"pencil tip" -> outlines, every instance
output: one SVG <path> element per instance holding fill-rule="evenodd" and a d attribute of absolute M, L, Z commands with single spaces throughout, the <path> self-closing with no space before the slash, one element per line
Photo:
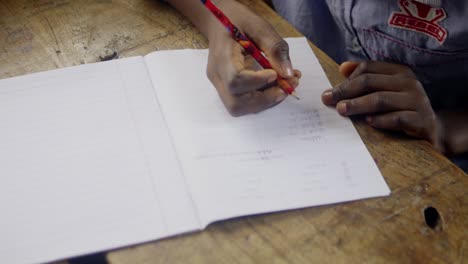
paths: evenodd
<path fill-rule="evenodd" d="M 299 100 L 301 99 L 297 96 L 296 92 L 292 92 L 294 93 L 291 93 L 291 97 L 292 95 L 295 99 Z"/>

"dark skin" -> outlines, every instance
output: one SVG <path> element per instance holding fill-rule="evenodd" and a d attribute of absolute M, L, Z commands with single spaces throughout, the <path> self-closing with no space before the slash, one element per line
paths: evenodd
<path fill-rule="evenodd" d="M 229 113 L 234 116 L 240 116 L 252 113 L 256 113 L 272 107 L 283 101 L 287 96 L 276 82 L 279 75 L 286 79 L 294 88 L 298 86 L 301 72 L 293 68 L 289 55 L 289 48 L 287 44 L 271 25 L 238 2 L 230 0 L 212 0 L 218 6 L 242 32 L 252 39 L 267 56 L 274 70 L 263 70 L 243 49 L 231 36 L 216 18 L 197 0 L 169 0 L 169 3 L 190 19 L 209 40 L 209 58 L 207 68 L 207 75 L 216 88 L 220 97 Z"/>
<path fill-rule="evenodd" d="M 335 106 L 338 112 L 343 116 L 365 115 L 368 123 L 375 128 L 398 131 L 429 141 L 437 149 L 445 153 L 455 154 L 468 152 L 468 110 L 449 110 L 436 113 L 433 109 L 423 87 L 410 68 L 406 66 L 379 62 L 345 62 L 340 67 L 340 71 L 347 79 L 336 87 L 323 93 L 322 100 L 326 105 Z M 274 70 L 262 70 L 231 37 L 216 19 L 203 6 L 199 0 L 168 0 L 172 5 L 191 20 L 209 40 L 210 55 L 207 70 L 207 75 L 216 88 L 227 110 L 234 116 L 256 113 L 274 106 L 284 100 L 288 96 L 275 84 L 278 75 L 288 80 L 296 88 L 302 73 L 294 69 L 290 60 L 288 46 L 271 25 L 239 3 L 233 0 L 217 0 L 213 1 L 239 28 L 259 45 L 271 62 Z"/>
<path fill-rule="evenodd" d="M 410 136 L 427 140 L 439 151 L 449 154 L 456 154 L 468 152 L 468 132 L 467 111 L 444 111 L 437 114 L 433 109 L 422 85 L 417 79 L 412 70 L 407 66 L 382 62 L 368 61 L 366 62 L 345 62 L 340 67 L 340 71 L 347 79 L 332 89 L 324 91 L 321 98 L 324 104 L 336 107 L 338 113 L 344 116 L 364 115 L 368 124 L 376 128 L 385 130 L 400 131 Z"/>

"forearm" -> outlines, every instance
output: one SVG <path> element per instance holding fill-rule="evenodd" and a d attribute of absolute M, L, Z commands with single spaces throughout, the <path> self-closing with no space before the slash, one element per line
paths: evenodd
<path fill-rule="evenodd" d="M 210 39 L 212 34 L 216 31 L 223 30 L 223 28 L 220 23 L 216 21 L 216 19 L 203 5 L 200 0 L 167 0 L 170 4 L 185 16 L 199 29 L 204 36 Z M 218 5 L 224 4 L 233 0 L 213 0 L 214 3 Z"/>
<path fill-rule="evenodd" d="M 447 154 L 455 154 L 468 153 L 468 110 L 459 110 L 457 111 L 443 111 L 436 113 L 441 121 L 443 133 L 442 131 L 443 140 Z"/>

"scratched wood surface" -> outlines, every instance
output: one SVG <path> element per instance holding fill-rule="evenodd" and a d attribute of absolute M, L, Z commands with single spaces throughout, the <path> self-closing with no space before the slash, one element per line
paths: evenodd
<path fill-rule="evenodd" d="M 205 231 L 113 251 L 106 256 L 111 263 L 447 263 L 468 263 L 468 177 L 444 157 L 433 150 L 427 143 L 392 134 L 377 131 L 355 119 L 355 125 L 390 187 L 393 193 L 388 197 L 265 215 L 247 217 L 216 223 L 208 227 Z M 153 0 L 0 0 L 0 78 L 4 78 L 80 64 L 136 55 L 143 55 L 156 50 L 186 48 L 206 48 L 206 41 L 189 22 L 165 5 Z M 278 16 L 261 1 L 241 0 L 274 25 L 284 37 L 301 35 Z M 314 48 L 332 84 L 338 83 L 341 79 L 337 71 L 337 65 L 320 51 Z"/>

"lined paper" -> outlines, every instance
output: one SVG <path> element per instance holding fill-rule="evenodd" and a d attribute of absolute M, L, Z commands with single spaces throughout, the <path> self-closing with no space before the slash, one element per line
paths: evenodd
<path fill-rule="evenodd" d="M 207 50 L 162 51 L 146 56 L 147 65 L 163 112 L 165 116 L 183 167 L 183 171 L 195 201 L 204 226 L 214 221 L 237 216 L 327 204 L 378 196 L 388 195 L 390 191 L 351 122 L 347 119 L 339 116 L 334 109 L 327 108 L 320 101 L 321 92 L 331 86 L 305 39 L 288 39 L 294 66 L 303 72 L 301 84 L 297 91 L 302 100 L 290 98 L 278 106 L 258 114 L 235 118 L 229 115 L 222 104 L 215 89 L 206 77 L 205 71 L 208 54 Z"/>
<path fill-rule="evenodd" d="M 6 263 L 25 263 L 49 261 L 160 238 L 170 234 L 189 231 L 200 226 L 182 184 L 175 190 L 171 179 L 181 178 L 175 155 L 148 76 L 143 57 L 115 61 L 74 67 L 4 80 L 0 82 L 0 201 L 0 259 Z M 174 214 L 183 217 L 173 219 Z M 172 191 L 171 196 L 163 196 Z"/>

